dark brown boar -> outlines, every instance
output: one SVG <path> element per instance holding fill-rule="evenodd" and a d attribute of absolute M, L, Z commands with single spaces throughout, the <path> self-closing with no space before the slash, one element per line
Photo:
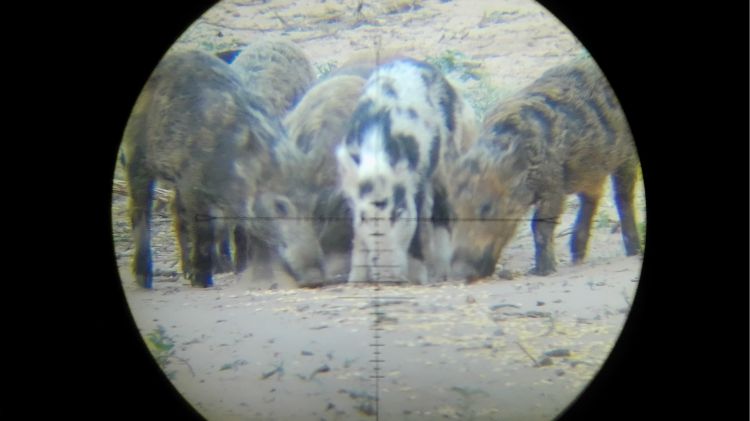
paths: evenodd
<path fill-rule="evenodd" d="M 300 47 L 290 41 L 275 37 L 260 37 L 250 42 L 237 56 L 232 62 L 232 66 L 238 73 L 247 87 L 265 100 L 267 111 L 275 116 L 282 117 L 296 105 L 305 93 L 313 84 L 316 78 L 314 70 L 309 60 Z"/>
<path fill-rule="evenodd" d="M 152 270 L 150 246 L 150 217 L 153 186 L 156 180 L 167 181 L 175 186 L 177 229 L 181 243 L 190 255 L 188 269 L 194 285 L 212 286 L 212 272 L 216 255 L 217 221 L 223 218 L 233 218 L 238 221 L 251 216 L 252 198 L 256 192 L 256 183 L 271 160 L 269 148 L 283 132 L 281 125 L 268 118 L 252 96 L 246 94 L 243 84 L 226 63 L 206 53 L 191 51 L 168 54 L 153 72 L 137 101 L 126 128 L 122 145 L 130 193 L 130 212 L 136 250 L 134 268 L 137 284 L 148 288 L 152 287 Z M 238 229 L 237 234 L 243 237 L 245 229 Z"/>
<path fill-rule="evenodd" d="M 230 244 L 234 239 L 236 271 L 242 271 L 249 254 L 256 258 L 280 258 L 285 269 L 299 282 L 324 278 L 322 256 L 310 221 L 301 220 L 294 224 L 282 223 L 288 218 L 296 218 L 296 191 L 286 182 L 285 160 L 294 162 L 296 158 L 283 155 L 286 133 L 279 119 L 266 111 L 264 100 L 247 89 L 233 70 L 218 58 L 197 51 L 170 53 L 156 68 L 137 101 L 126 129 L 123 141 L 123 152 L 131 198 L 130 209 L 136 252 L 134 267 L 137 283 L 150 289 L 153 281 L 150 246 L 150 217 L 153 186 L 156 180 L 171 183 L 175 190 L 175 229 L 180 247 L 184 273 L 196 286 L 209 286 L 213 284 L 212 274 L 225 269 L 229 264 Z"/>

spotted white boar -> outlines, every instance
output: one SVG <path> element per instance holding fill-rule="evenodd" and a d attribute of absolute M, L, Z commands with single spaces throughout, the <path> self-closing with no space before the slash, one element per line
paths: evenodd
<path fill-rule="evenodd" d="M 420 283 L 444 279 L 447 274 L 450 255 L 448 205 L 445 199 L 442 160 L 456 160 L 458 145 L 474 118 L 469 106 L 436 68 L 426 63 L 410 59 L 400 59 L 380 66 L 370 76 L 352 117 L 351 125 L 344 141 L 336 150 L 341 186 L 351 206 L 354 234 L 349 282 L 383 281 Z"/>
<path fill-rule="evenodd" d="M 486 116 L 480 138 L 452 169 L 448 189 L 457 220 L 452 233 L 455 250 L 452 259 L 453 272 L 456 277 L 471 280 L 492 275 L 501 252 L 530 208 L 535 207 L 531 225 L 536 252 L 533 274 L 546 275 L 556 270 L 554 250 L 554 230 L 568 194 L 578 193 L 581 204 L 571 240 L 571 255 L 574 263 L 582 261 L 585 257 L 592 219 L 601 196 L 604 182 L 611 173 L 616 204 L 619 212 L 626 255 L 636 255 L 640 250 L 633 201 L 638 163 L 634 142 L 620 105 L 600 69 L 589 59 L 579 59 L 549 70 L 537 80 L 514 96 L 498 104 Z"/>

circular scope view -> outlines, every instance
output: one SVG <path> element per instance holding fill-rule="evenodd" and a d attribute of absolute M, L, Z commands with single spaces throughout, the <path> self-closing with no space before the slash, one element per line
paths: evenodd
<path fill-rule="evenodd" d="M 114 175 L 112 212 L 116 256 L 125 296 L 146 346 L 179 393 L 207 420 L 551 420 L 563 413 L 593 379 L 612 350 L 630 310 L 640 274 L 645 235 L 646 206 L 638 156 L 626 118 L 607 79 L 583 45 L 553 15 L 532 0 L 363 0 L 224 1 L 203 14 L 168 50 L 144 86 L 126 125 Z"/>

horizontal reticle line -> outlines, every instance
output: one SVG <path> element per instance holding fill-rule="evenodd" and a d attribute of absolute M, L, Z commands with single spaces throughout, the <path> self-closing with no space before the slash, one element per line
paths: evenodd
<path fill-rule="evenodd" d="M 196 215 L 195 220 L 200 222 L 212 220 L 296 220 L 322 221 L 324 222 L 331 221 L 351 221 L 352 217 L 280 217 L 276 216 L 272 217 L 257 216 L 251 217 L 230 217 L 218 216 Z M 555 218 L 421 218 L 399 218 L 405 220 L 409 220 L 437 222 L 469 221 L 470 222 L 499 222 L 522 221 L 556 222 Z M 370 222 L 389 221 L 389 218 L 365 218 L 364 221 Z"/>
<path fill-rule="evenodd" d="M 399 268 L 402 266 L 400 265 L 389 265 L 383 264 L 375 265 L 371 265 L 367 264 L 369 265 L 352 265 L 355 267 L 362 267 L 385 268 Z"/>

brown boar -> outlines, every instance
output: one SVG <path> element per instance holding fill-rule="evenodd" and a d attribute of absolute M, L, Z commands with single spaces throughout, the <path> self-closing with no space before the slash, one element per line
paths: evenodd
<path fill-rule="evenodd" d="M 352 115 L 365 83 L 365 78 L 349 75 L 341 75 L 328 78 L 320 82 L 308 91 L 297 106 L 288 114 L 284 121 L 289 134 L 289 141 L 304 155 L 304 160 L 297 169 L 298 173 L 303 175 L 301 181 L 309 190 L 309 206 L 306 215 L 314 221 L 316 232 L 327 262 L 326 270 L 329 277 L 328 283 L 344 282 L 348 273 L 352 238 L 351 212 L 339 186 L 335 149 L 347 133 Z"/>
<path fill-rule="evenodd" d="M 212 272 L 216 255 L 217 218 L 230 217 L 241 219 L 251 216 L 251 201 L 256 192 L 255 180 L 259 178 L 270 160 L 269 146 L 282 134 L 282 127 L 266 117 L 252 97 L 246 94 L 242 83 L 228 65 L 217 58 L 201 52 L 191 51 L 167 55 L 154 70 L 137 101 L 126 128 L 122 145 L 130 193 L 130 212 L 136 250 L 134 269 L 137 283 L 147 288 L 152 287 L 152 271 L 150 247 L 150 217 L 153 188 L 156 179 L 172 183 L 176 191 L 177 228 L 181 245 L 191 245 L 188 271 L 194 285 L 212 286 Z"/>
<path fill-rule="evenodd" d="M 626 255 L 636 255 L 640 250 L 633 201 L 638 161 L 634 143 L 624 115 L 610 86 L 594 62 L 589 59 L 579 59 L 548 71 L 533 83 L 509 99 L 498 104 L 485 118 L 480 138 L 452 168 L 447 192 L 454 211 L 452 273 L 459 278 L 474 279 L 491 275 L 504 247 L 513 236 L 517 226 L 531 206 L 536 207 L 531 224 L 535 247 L 535 265 L 532 272 L 543 276 L 556 270 L 553 232 L 562 210 L 566 195 L 576 193 L 581 203 L 570 244 L 573 263 L 585 258 L 592 219 L 601 196 L 604 182 L 611 173 L 615 199 L 621 222 Z"/>
<path fill-rule="evenodd" d="M 256 257 L 274 253 L 298 282 L 306 282 L 308 277 L 323 278 L 322 256 L 307 242 L 315 240 L 311 224 L 282 225 L 277 222 L 295 214 L 295 204 L 286 191 L 279 193 L 286 185 L 276 180 L 285 179 L 278 145 L 284 143 L 286 133 L 279 119 L 268 113 L 261 98 L 247 90 L 232 68 L 216 57 L 200 52 L 169 53 L 156 68 L 139 97 L 127 125 L 122 146 L 130 193 L 130 212 L 136 250 L 134 272 L 139 285 L 150 288 L 153 281 L 150 246 L 150 217 L 153 186 L 156 180 L 173 184 L 175 191 L 175 229 L 180 247 L 184 273 L 196 286 L 212 286 L 212 274 L 226 268 L 231 237 L 234 241 L 236 271 L 242 271 L 249 251 L 257 250 Z"/>
<path fill-rule="evenodd" d="M 304 94 L 313 84 L 316 78 L 314 70 L 309 60 L 305 54 L 296 44 L 280 38 L 272 37 L 261 37 L 250 42 L 237 56 L 233 61 L 231 65 L 240 76 L 246 87 L 261 97 L 266 101 L 266 108 L 269 113 L 281 118 L 298 103 Z"/>

